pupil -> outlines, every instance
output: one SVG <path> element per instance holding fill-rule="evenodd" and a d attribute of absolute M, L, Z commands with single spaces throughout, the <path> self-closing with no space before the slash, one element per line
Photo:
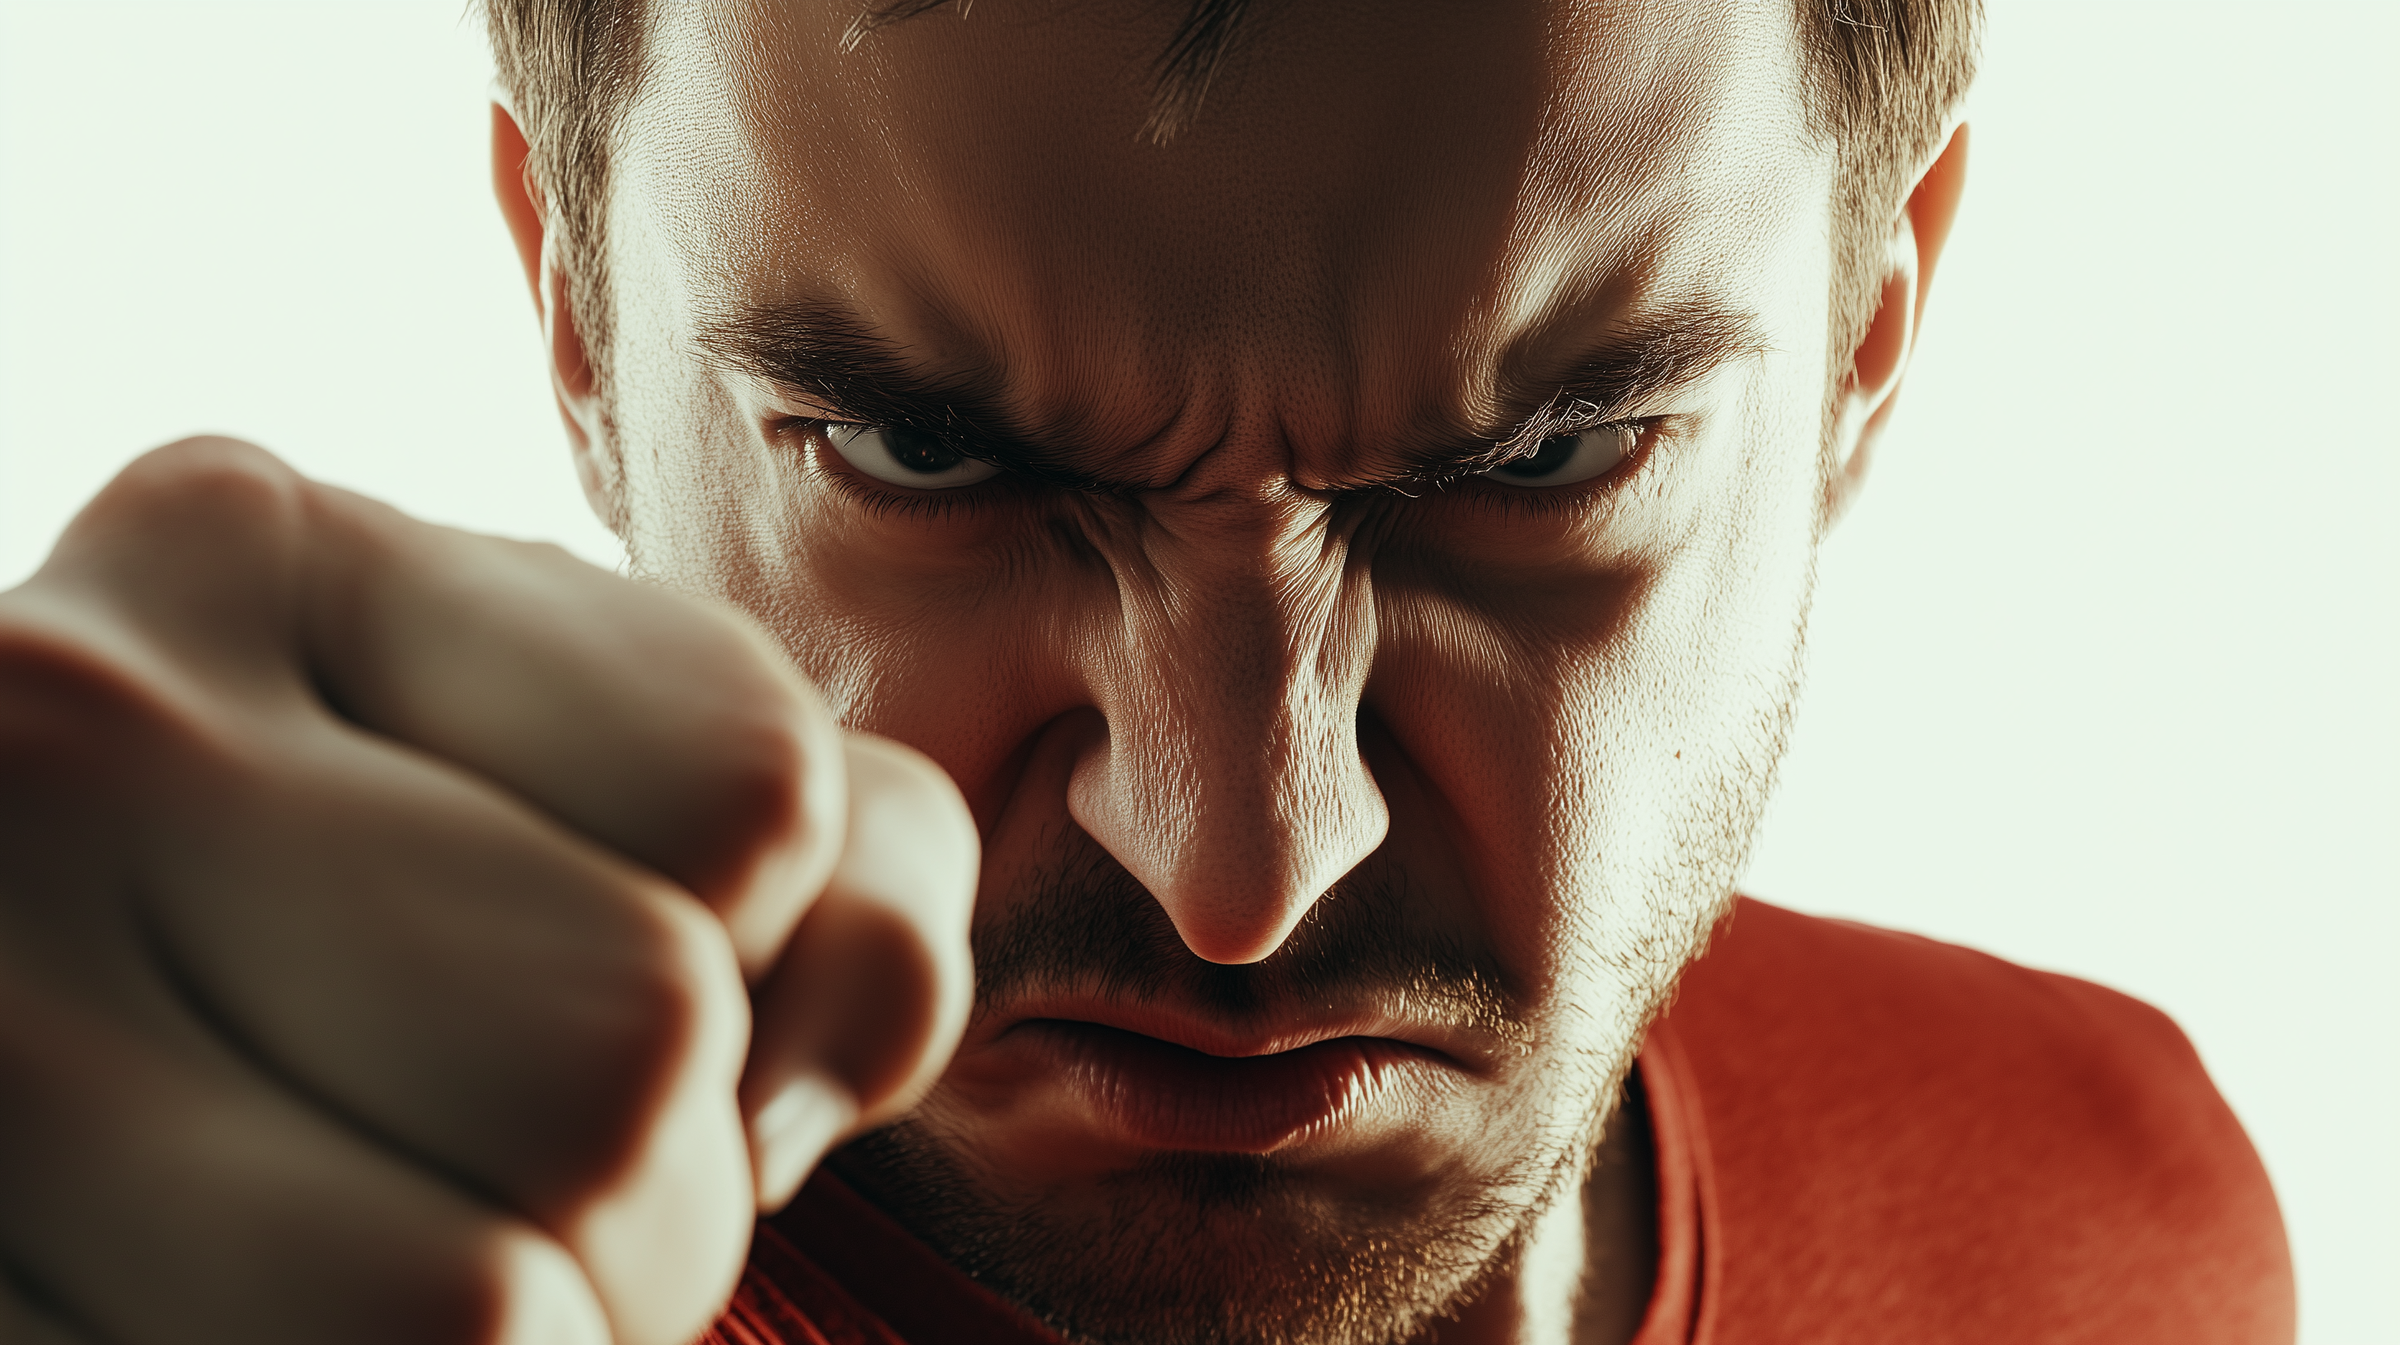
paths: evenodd
<path fill-rule="evenodd" d="M 897 463 L 910 471 L 928 475 L 942 473 L 958 466 L 965 459 L 934 436 L 917 431 L 901 429 L 886 429 L 884 433 L 890 455 Z"/>
<path fill-rule="evenodd" d="M 1575 451 L 1579 436 L 1570 434 L 1550 437 L 1542 442 L 1532 456 L 1507 464 L 1498 469 L 1500 474 L 1514 477 L 1533 478 L 1548 475 L 1563 467 Z"/>

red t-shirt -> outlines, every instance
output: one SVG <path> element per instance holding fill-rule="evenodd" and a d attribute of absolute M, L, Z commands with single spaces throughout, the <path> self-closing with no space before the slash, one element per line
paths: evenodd
<path fill-rule="evenodd" d="M 1636 1345 L 1768 1345 L 1977 1342 L 2110 1342 L 2114 1345 L 2289 1342 L 2295 1329 L 2291 1267 L 2277 1204 L 2255 1153 L 2182 1034 L 2159 1011 L 2104 988 L 1917 937 L 1806 916 L 1744 899 L 1651 1034 L 1639 1061 L 1659 1168 L 1661 1258 L 1658 1285 Z M 747 1274 L 707 1345 L 1054 1345 L 1056 1337 L 934 1256 L 834 1178 L 820 1174 L 785 1212 L 761 1224 Z"/>

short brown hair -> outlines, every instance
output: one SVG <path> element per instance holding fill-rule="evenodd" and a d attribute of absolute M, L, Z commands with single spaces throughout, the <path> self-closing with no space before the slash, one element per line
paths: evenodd
<path fill-rule="evenodd" d="M 1976 71 L 1982 18 L 1981 0 L 1796 0 L 1811 132 L 1836 146 L 1829 397 L 1838 396 L 1849 363 L 1879 305 L 1881 252 L 1914 173 L 1927 165 Z M 528 173 L 554 207 L 570 274 L 570 299 L 607 407 L 613 315 L 604 272 L 604 204 L 613 134 L 641 79 L 641 0 L 483 0 L 498 74 L 529 141 Z M 1153 68 L 1153 109 L 1142 133 L 1163 141 L 1197 116 L 1213 75 L 1235 48 L 1254 0 L 1187 0 L 1186 14 Z M 879 0 L 863 8 L 845 41 L 938 8 L 949 0 Z"/>
<path fill-rule="evenodd" d="M 1835 145 L 1837 157 L 1832 218 L 1833 284 L 1828 397 L 1839 396 L 1848 367 L 1880 303 L 1880 256 L 1915 175 L 1928 166 L 1976 72 L 1982 24 L 1981 0 L 1799 0 L 1798 14 L 1811 132 Z"/>

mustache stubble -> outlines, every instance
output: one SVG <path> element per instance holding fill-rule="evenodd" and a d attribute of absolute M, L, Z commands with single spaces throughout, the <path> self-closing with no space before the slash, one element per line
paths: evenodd
<path fill-rule="evenodd" d="M 1523 1048 L 1534 1034 L 1494 955 L 1457 936 L 1411 920 L 1414 893 L 1399 867 L 1371 861 L 1348 874 L 1314 903 L 1285 942 L 1263 961 L 1246 965 L 1213 964 L 1190 953 L 1159 902 L 1106 851 L 1076 832 L 1036 869 L 1009 913 L 974 932 L 977 1018 L 988 1018 L 1037 993 L 1076 993 L 1122 1002 L 1169 1002 L 1238 1025 L 1256 1024 L 1296 1005 L 1368 1003 L 1391 1006 L 1419 1021 L 1470 1028 Z"/>

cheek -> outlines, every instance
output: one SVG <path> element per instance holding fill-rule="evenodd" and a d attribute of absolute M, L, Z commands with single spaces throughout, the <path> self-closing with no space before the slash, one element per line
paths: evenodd
<path fill-rule="evenodd" d="M 1397 843 L 1436 829 L 1454 837 L 1483 933 L 1528 994 L 1575 999 L 1588 1013 L 1612 1004 L 1637 1017 L 1649 1007 L 1706 926 L 1734 877 L 1771 777 L 1796 676 L 1813 560 L 1817 423 L 1813 380 L 1795 375 L 1816 353 L 1754 371 L 1702 446 L 1616 508 L 1582 561 L 1510 567 L 1498 553 L 1436 560 L 1432 542 L 1376 570 L 1381 647 L 1368 705 L 1423 786 L 1393 801 Z M 1408 807 L 1422 808 L 1420 828 L 1400 821 Z"/>
<path fill-rule="evenodd" d="M 1561 683 L 1572 687 L 1560 758 L 1577 764 L 1557 787 L 1577 823 L 1561 857 L 1574 891 L 1585 895 L 1588 933 L 1603 960 L 1631 965 L 1682 964 L 1737 877 L 1781 755 L 1797 688 L 1814 567 L 1819 427 L 1815 377 L 1763 378 L 1743 405 L 1737 449 L 1717 462 L 1709 509 L 1651 575 L 1640 602 L 1604 654 L 1564 670 Z"/>

